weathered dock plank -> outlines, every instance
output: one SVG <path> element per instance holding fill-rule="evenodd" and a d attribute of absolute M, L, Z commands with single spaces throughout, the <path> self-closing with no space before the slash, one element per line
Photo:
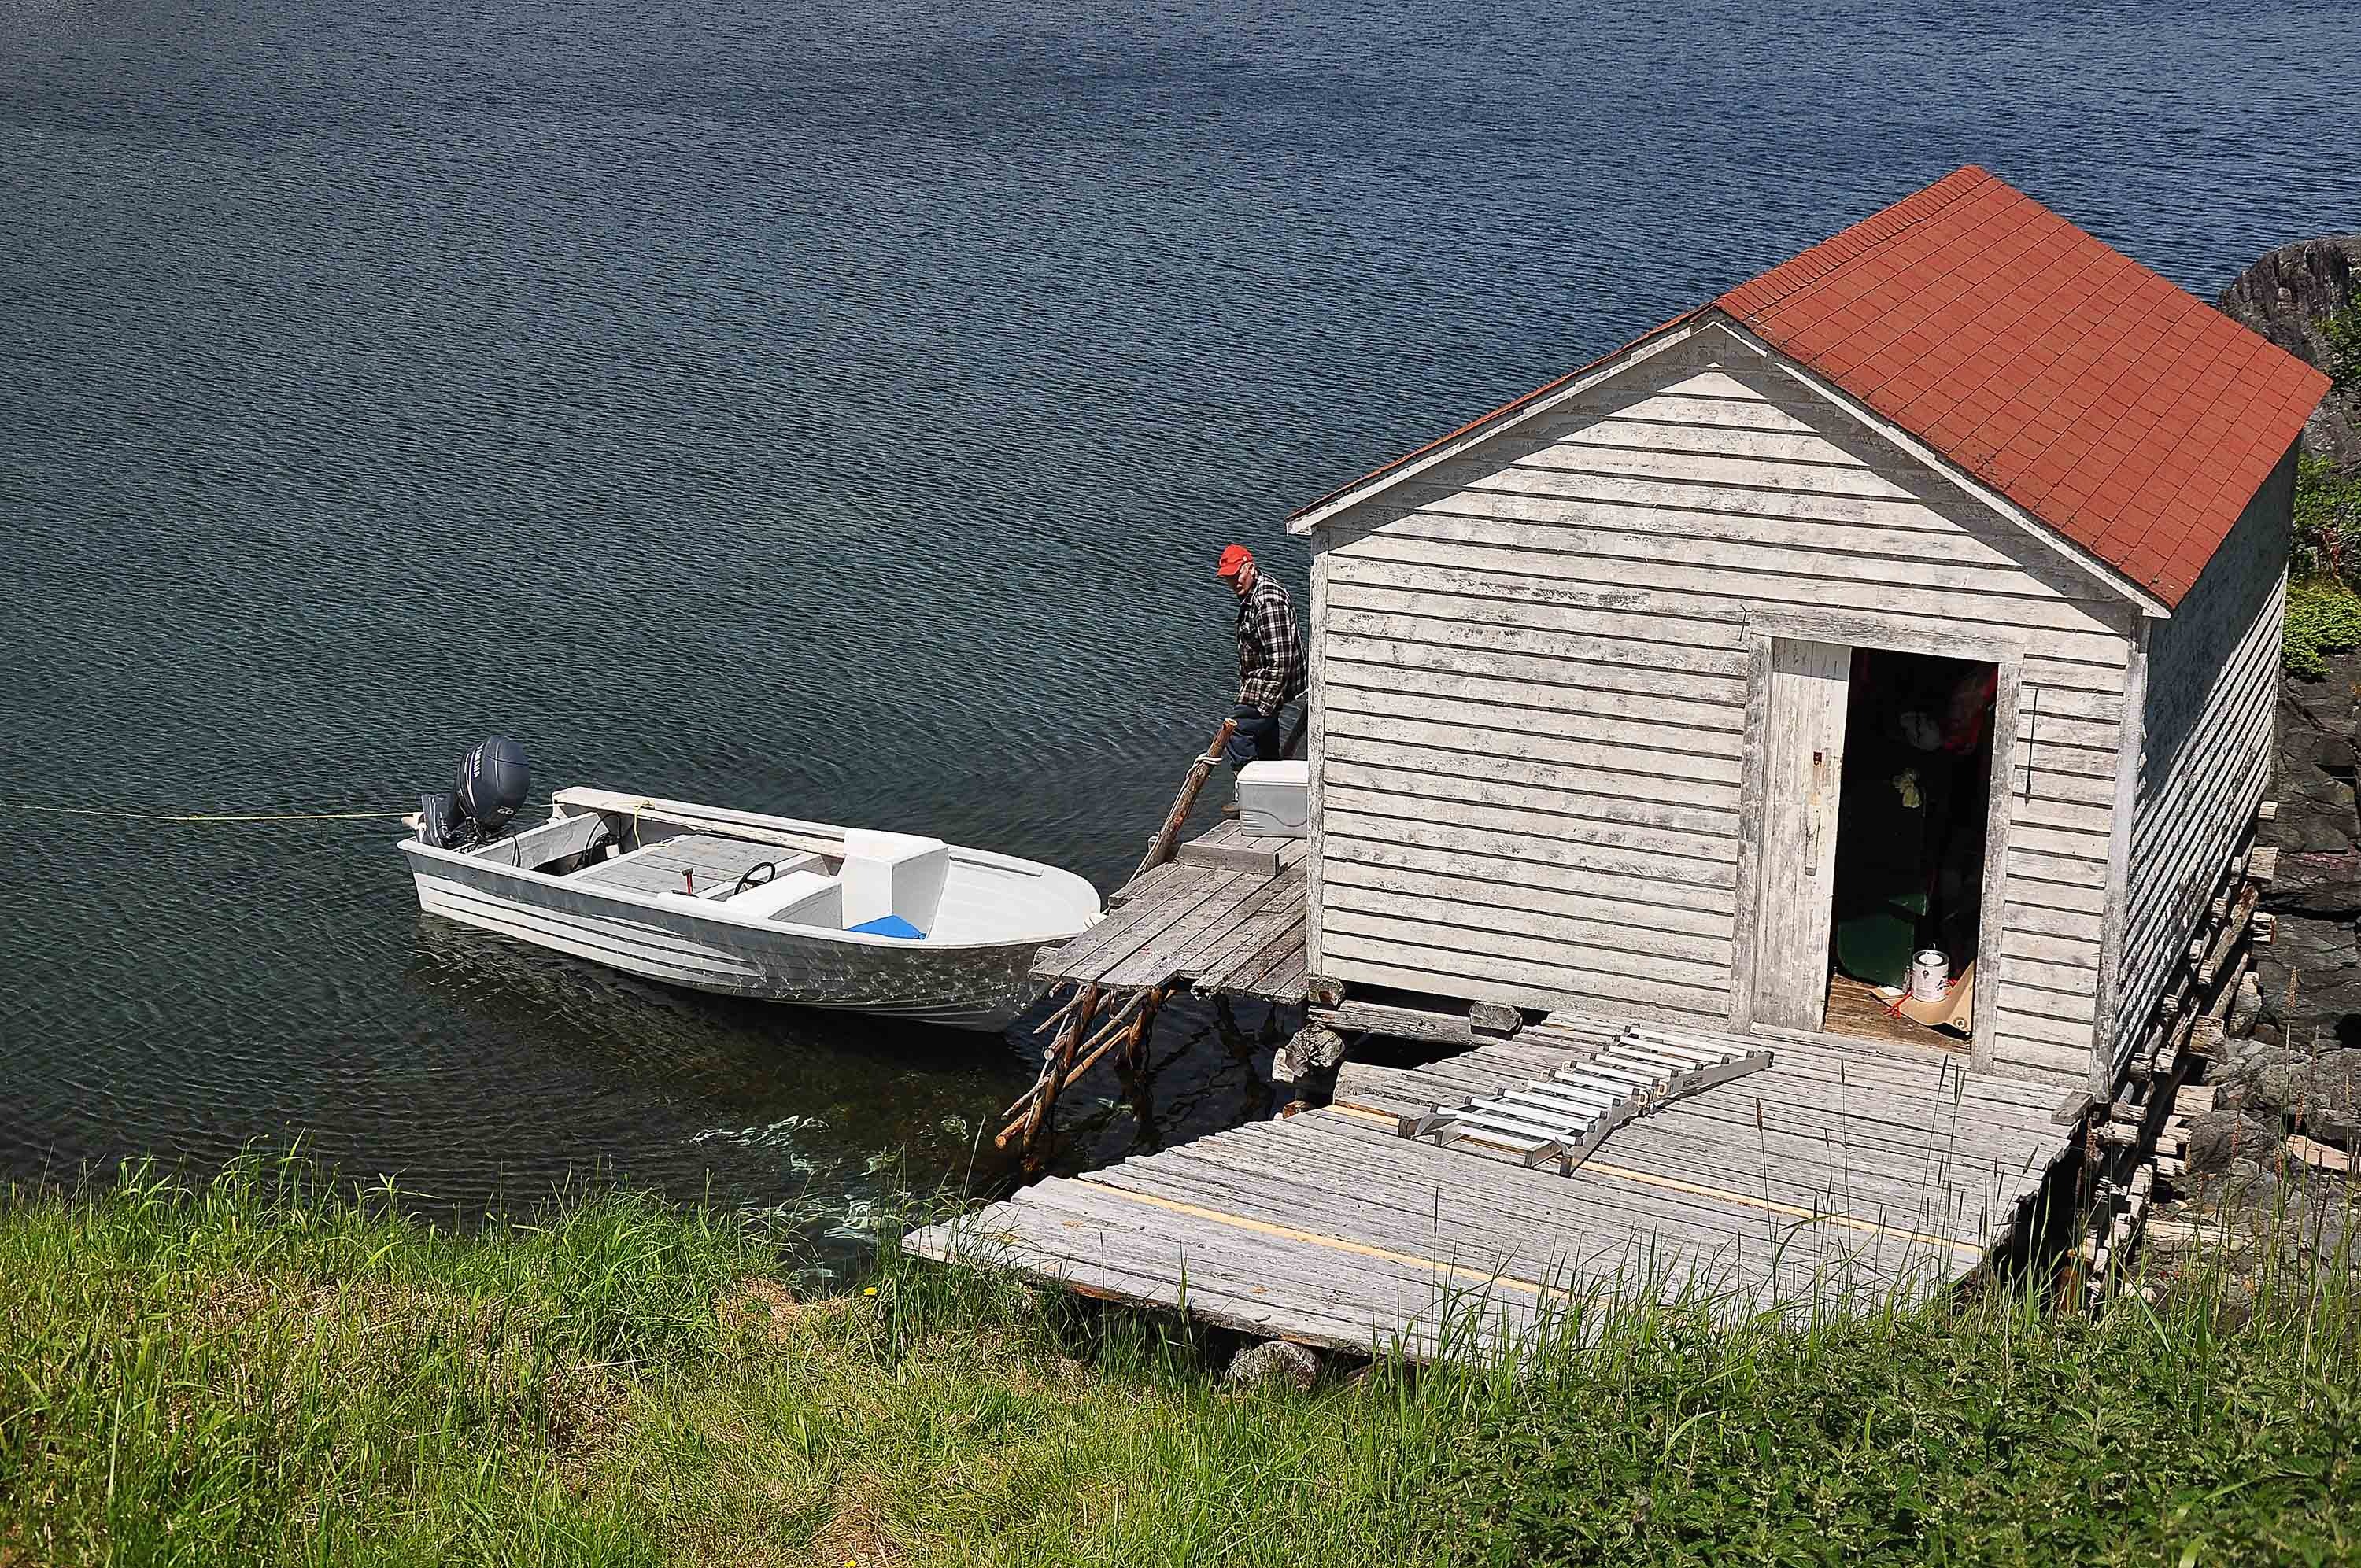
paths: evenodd
<path fill-rule="evenodd" d="M 1307 841 L 1247 836 L 1230 821 L 1183 845 L 1183 857 L 1144 873 L 1112 895 L 1108 915 L 1087 932 L 1038 956 L 1033 975 L 1051 984 L 1093 983 L 1112 991 L 1159 988 L 1182 981 L 1208 993 L 1227 992 L 1284 1003 L 1302 1000 Z"/>
<path fill-rule="evenodd" d="M 1812 1041 L 1767 1040 L 1772 1065 L 1623 1125 L 1572 1176 L 1398 1135 L 1397 1114 L 1492 1091 L 1604 1047 L 1624 1026 L 1615 1020 L 1559 1014 L 1520 1033 L 1420 1069 L 1347 1068 L 1331 1108 L 1237 1128 L 1074 1179 L 1042 1184 L 956 1225 L 915 1233 L 905 1245 L 919 1255 L 1014 1270 L 1118 1299 L 1180 1309 L 1232 1327 L 1354 1351 L 1400 1344 L 1412 1356 L 1490 1353 L 1539 1332 L 1592 1296 L 1691 1297 L 1733 1313 L 1876 1301 L 1940 1290 L 1986 1262 L 2065 1148 L 2065 1133 L 2049 1121 L 2051 1084 L 1965 1072 L 1950 1053 L 1893 1051 L 1870 1059 Z M 1240 966 L 1268 962 L 1275 932 Z"/>

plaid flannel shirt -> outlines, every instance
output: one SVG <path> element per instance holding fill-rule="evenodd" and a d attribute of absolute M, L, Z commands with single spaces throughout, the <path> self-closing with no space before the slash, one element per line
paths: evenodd
<path fill-rule="evenodd" d="M 1261 575 L 1240 604 L 1235 623 L 1240 681 L 1238 705 L 1273 715 L 1287 702 L 1302 696 L 1307 686 L 1307 672 L 1304 647 L 1289 596 L 1281 586 L 1268 575 Z"/>

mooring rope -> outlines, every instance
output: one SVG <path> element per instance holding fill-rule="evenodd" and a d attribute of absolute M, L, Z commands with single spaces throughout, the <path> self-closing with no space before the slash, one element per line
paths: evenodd
<path fill-rule="evenodd" d="M 360 820 L 400 820 L 410 814 L 395 811 L 348 811 L 296 813 L 179 814 L 64 807 L 29 802 L 0 800 L 0 809 L 80 818 L 187 823 L 246 823 Z"/>

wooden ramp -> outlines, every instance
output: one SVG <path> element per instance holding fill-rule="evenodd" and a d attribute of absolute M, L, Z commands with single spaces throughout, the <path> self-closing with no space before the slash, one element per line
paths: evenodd
<path fill-rule="evenodd" d="M 1404 1138 L 1400 1124 L 1604 1051 L 1625 1024 L 1559 1014 L 1516 1036 L 1419 1069 L 1346 1067 L 1332 1108 L 1235 1129 L 1073 1179 L 1051 1179 L 961 1220 L 913 1233 L 902 1245 L 918 1256 L 1015 1271 L 1100 1298 L 1178 1309 L 1240 1331 L 1362 1353 L 1396 1347 L 1421 1358 L 1495 1349 L 1531 1334 L 1586 1299 L 1709 1292 L 1717 1311 L 1805 1310 L 1941 1290 L 1977 1268 L 2022 1225 L 2068 1135 L 2050 1119 L 2055 1086 L 1966 1072 L 1955 1054 L 1728 1036 L 1773 1054 L 1770 1065 L 1623 1124 L 1572 1174 L 1528 1167 L 1515 1152 Z"/>
<path fill-rule="evenodd" d="M 1306 982 L 1304 954 L 1307 893 L 1304 839 L 1252 838 L 1228 821 L 1180 846 L 1174 859 L 1144 872 L 1112 895 L 1108 916 L 1082 935 L 1038 956 L 1034 977 L 1056 984 L 1094 984 L 1105 991 L 1142 990 L 1185 982 L 1201 992 L 1238 995 L 1281 1003 L 1301 1003 Z"/>

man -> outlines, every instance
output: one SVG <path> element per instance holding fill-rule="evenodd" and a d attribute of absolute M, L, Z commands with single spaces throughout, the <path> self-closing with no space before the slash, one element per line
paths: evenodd
<path fill-rule="evenodd" d="M 1234 543 L 1222 551 L 1216 575 L 1230 583 L 1239 602 L 1236 623 L 1239 684 L 1235 714 L 1236 730 L 1226 751 L 1233 768 L 1243 768 L 1249 761 L 1279 759 L 1284 749 L 1279 716 L 1285 704 L 1302 698 L 1307 684 L 1305 651 L 1289 596 L 1277 581 L 1262 577 L 1251 552 Z"/>

